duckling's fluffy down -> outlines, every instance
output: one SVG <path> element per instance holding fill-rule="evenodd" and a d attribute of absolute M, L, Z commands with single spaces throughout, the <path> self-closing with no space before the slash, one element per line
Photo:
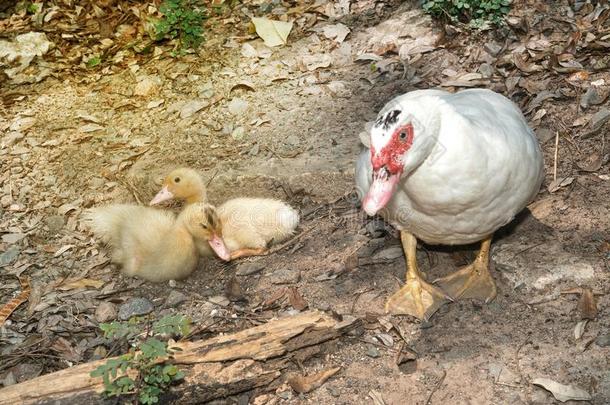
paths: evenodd
<path fill-rule="evenodd" d="M 277 243 L 283 241 L 293 234 L 299 222 L 299 213 L 288 205 L 280 200 L 261 198 L 236 198 L 226 202 L 217 208 L 222 224 L 225 243 L 230 251 L 246 248 L 264 248 L 270 243 Z"/>
<path fill-rule="evenodd" d="M 197 255 L 193 239 L 187 230 L 171 212 L 138 206 L 116 204 L 103 207 L 95 208 L 85 211 L 84 219 L 93 233 L 110 247 L 112 262 L 122 265 L 122 271 L 129 276 L 137 276 L 153 282 L 160 282 L 172 279 L 181 279 L 189 275 L 194 269 L 197 263 Z"/>

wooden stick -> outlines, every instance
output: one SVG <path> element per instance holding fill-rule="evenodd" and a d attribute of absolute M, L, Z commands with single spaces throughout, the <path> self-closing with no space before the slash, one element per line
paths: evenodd
<path fill-rule="evenodd" d="M 197 404 L 267 385 L 280 376 L 281 370 L 289 364 L 283 356 L 296 351 L 340 336 L 358 325 L 358 319 L 346 316 L 340 321 L 325 313 L 317 311 L 310 311 L 276 320 L 235 333 L 216 337 L 204 341 L 176 343 L 173 347 L 179 347 L 182 351 L 177 351 L 172 362 L 179 365 L 186 375 L 184 382 L 174 387 L 160 398 L 160 403 L 167 403 L 178 398 L 181 404 Z M 101 404 L 105 399 L 99 394 L 104 390 L 101 378 L 91 378 L 89 373 L 108 360 L 100 360 L 79 365 L 13 385 L 0 390 L 0 405 L 48 403 L 68 403 Z"/>

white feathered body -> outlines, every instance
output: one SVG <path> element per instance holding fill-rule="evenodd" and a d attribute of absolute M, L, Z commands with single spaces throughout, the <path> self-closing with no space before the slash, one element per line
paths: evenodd
<path fill-rule="evenodd" d="M 393 196 L 387 205 L 380 213 L 391 223 L 399 229 L 408 231 L 429 244 L 466 244 L 481 240 L 512 220 L 536 195 L 543 179 L 543 159 L 536 136 L 527 124 L 520 110 L 507 98 L 491 91 L 477 89 L 463 91 L 453 94 L 437 90 L 423 90 L 411 92 L 399 97 L 388 104 L 380 114 L 398 103 L 417 112 L 434 110 L 435 118 L 439 120 L 437 141 L 426 159 L 412 171 L 403 175 Z M 362 193 L 366 193 L 371 183 L 372 170 L 369 150 L 365 149 L 357 160 L 356 177 L 357 186 Z"/>
<path fill-rule="evenodd" d="M 253 249 L 264 248 L 271 243 L 277 243 L 285 240 L 293 234 L 299 222 L 299 213 L 283 201 L 266 198 L 233 198 L 216 208 L 222 225 L 223 240 L 230 252 L 241 249 Z M 198 244 L 200 254 L 206 256 L 212 256 L 213 252 L 208 244 Z"/>
<path fill-rule="evenodd" d="M 190 275 L 196 266 L 198 257 L 194 242 L 192 237 L 182 222 L 180 216 L 176 218 L 171 212 L 140 206 L 116 204 L 88 210 L 85 214 L 85 219 L 93 233 L 111 248 L 111 258 L 113 262 L 121 265 L 123 273 L 129 276 L 136 276 L 154 282 L 160 282 L 172 279 L 182 279 Z"/>

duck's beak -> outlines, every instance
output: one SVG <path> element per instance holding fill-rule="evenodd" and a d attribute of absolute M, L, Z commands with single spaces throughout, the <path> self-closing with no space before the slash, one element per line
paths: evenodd
<path fill-rule="evenodd" d="M 363 201 L 363 208 L 368 215 L 372 216 L 385 207 L 393 195 L 397 187 L 400 177 L 400 173 L 394 174 L 390 174 L 385 167 L 383 167 L 375 172 L 374 171 L 373 182 L 370 187 L 368 192 Z"/>
<path fill-rule="evenodd" d="M 174 197 L 173 193 L 169 191 L 167 186 L 163 186 L 163 187 L 155 196 L 150 202 L 149 204 L 150 206 L 159 204 L 160 203 L 165 201 L 170 200 Z"/>
<path fill-rule="evenodd" d="M 212 248 L 219 258 L 226 261 L 230 261 L 230 253 L 224 242 L 222 238 L 215 234 L 208 242 Z"/>

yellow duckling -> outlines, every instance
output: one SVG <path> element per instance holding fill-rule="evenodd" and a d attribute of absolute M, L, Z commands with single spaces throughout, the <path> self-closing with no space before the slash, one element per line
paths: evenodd
<path fill-rule="evenodd" d="M 213 206 L 202 203 L 188 205 L 177 217 L 172 212 L 139 206 L 118 204 L 86 210 L 84 218 L 93 233 L 111 248 L 111 261 L 120 265 L 123 273 L 129 276 L 135 276 L 153 282 L 160 282 L 173 279 L 177 280 L 185 278 L 191 274 L 198 262 L 198 247 L 205 244 L 223 260 L 230 260 L 229 252 L 223 240 L 218 216 Z"/>
<path fill-rule="evenodd" d="M 217 213 L 220 220 L 223 240 L 231 253 L 230 258 L 233 259 L 244 256 L 266 254 L 269 243 L 277 243 L 285 240 L 293 234 L 299 222 L 299 213 L 284 202 L 279 200 L 266 198 L 234 198 L 217 207 Z M 183 200 L 188 204 L 199 203 L 205 201 L 206 191 L 202 178 L 196 171 L 186 168 L 181 168 L 173 171 L 165 178 L 161 189 L 149 204 L 154 205 L 173 199 Z M 204 244 L 200 249 L 200 255 L 210 256 L 214 253 Z"/>

